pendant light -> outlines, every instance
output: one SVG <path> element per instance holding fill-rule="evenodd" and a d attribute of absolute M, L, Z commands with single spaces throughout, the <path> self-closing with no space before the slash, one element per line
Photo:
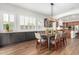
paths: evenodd
<path fill-rule="evenodd" d="M 53 16 L 53 9 L 54 3 L 50 3 L 51 7 L 51 18 L 50 16 L 52 23 L 52 29 L 55 30 L 56 30 L 56 20 Z"/>
<path fill-rule="evenodd" d="M 57 20 L 53 18 L 53 7 L 54 3 L 50 3 L 51 9 L 50 8 L 51 12 L 50 17 L 48 17 L 49 19 L 49 21 L 54 22 Z"/>
<path fill-rule="evenodd" d="M 50 3 L 51 7 L 51 17 L 53 17 L 53 7 L 54 3 Z"/>

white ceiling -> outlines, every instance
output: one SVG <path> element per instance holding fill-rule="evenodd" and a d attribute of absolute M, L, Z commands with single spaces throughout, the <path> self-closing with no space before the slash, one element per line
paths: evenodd
<path fill-rule="evenodd" d="M 14 5 L 24 8 L 34 11 L 40 13 L 47 15 L 50 15 L 51 13 L 51 8 L 50 3 L 11 3 Z M 74 9 L 78 9 L 79 7 L 79 3 L 54 3 L 53 10 L 53 14 L 54 16 L 57 15 L 67 12 Z"/>

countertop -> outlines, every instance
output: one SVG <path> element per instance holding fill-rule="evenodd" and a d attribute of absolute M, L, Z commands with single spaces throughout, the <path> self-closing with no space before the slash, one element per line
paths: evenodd
<path fill-rule="evenodd" d="M 19 31 L 13 31 L 7 32 L 1 31 L 0 33 L 14 33 L 25 32 L 34 32 L 41 31 L 45 31 L 43 30 L 21 30 Z"/>

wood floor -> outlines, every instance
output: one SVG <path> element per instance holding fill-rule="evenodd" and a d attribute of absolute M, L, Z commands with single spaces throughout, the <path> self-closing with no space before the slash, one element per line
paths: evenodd
<path fill-rule="evenodd" d="M 22 42 L 22 43 L 15 44 L 8 46 L 7 46 L 0 48 L 0 54 L 3 55 L 75 55 L 79 54 L 79 39 L 68 39 L 67 42 L 68 42 L 66 47 L 59 49 L 56 51 L 49 51 L 46 49 L 45 49 L 40 52 L 35 48 L 35 40 L 26 42 Z"/>

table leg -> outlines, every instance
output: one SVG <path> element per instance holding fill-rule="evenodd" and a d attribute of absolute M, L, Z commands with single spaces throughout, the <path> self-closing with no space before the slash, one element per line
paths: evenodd
<path fill-rule="evenodd" d="M 50 50 L 50 38 L 48 38 L 48 50 Z"/>

